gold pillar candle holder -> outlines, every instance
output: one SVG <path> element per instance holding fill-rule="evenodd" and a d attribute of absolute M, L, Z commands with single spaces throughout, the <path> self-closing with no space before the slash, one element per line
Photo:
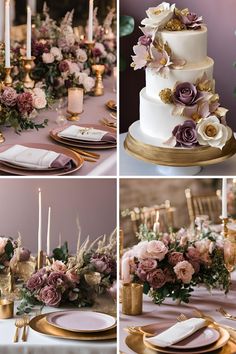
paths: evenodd
<path fill-rule="evenodd" d="M 24 57 L 22 58 L 23 62 L 24 69 L 25 73 L 25 76 L 23 80 L 24 86 L 26 88 L 33 88 L 35 83 L 33 79 L 32 81 L 30 74 L 32 70 L 34 59 L 35 61 L 35 57 L 32 56 L 31 58 Z"/>
<path fill-rule="evenodd" d="M 225 218 L 221 217 L 222 223 L 222 235 L 226 238 L 228 235 L 228 229 L 227 225 L 229 220 L 229 218 Z"/>
<path fill-rule="evenodd" d="M 2 42 L 0 42 L 0 64 L 1 66 L 4 62 L 4 54 L 5 44 Z"/>
<path fill-rule="evenodd" d="M 45 252 L 41 251 L 39 253 L 38 251 L 37 262 L 37 268 L 38 270 L 42 268 L 44 264 L 44 253 Z"/>
<path fill-rule="evenodd" d="M 12 76 L 11 75 L 12 67 L 5 67 L 5 78 L 3 82 L 4 86 L 11 87 L 13 82 Z"/>
<path fill-rule="evenodd" d="M 96 78 L 94 90 L 93 92 L 94 96 L 100 96 L 104 95 L 104 88 L 103 81 L 102 77 L 105 71 L 105 66 L 103 65 L 98 64 L 94 64 L 93 66 L 92 64 L 92 69 L 93 73 L 96 75 Z"/>
<path fill-rule="evenodd" d="M 14 314 L 14 302 L 10 300 L 4 299 L 0 299 L 0 319 L 6 319 L 13 318 Z"/>
<path fill-rule="evenodd" d="M 95 46 L 95 42 L 93 40 L 92 42 L 88 41 L 84 41 L 84 45 L 87 47 L 88 55 L 89 60 L 90 58 L 91 63 L 95 63 L 94 62 L 93 50 Z"/>
<path fill-rule="evenodd" d="M 143 285 L 136 283 L 132 283 L 128 284 L 123 284 L 122 289 L 122 313 L 128 315 L 134 315 L 132 316 L 140 315 L 142 314 L 143 302 Z"/>

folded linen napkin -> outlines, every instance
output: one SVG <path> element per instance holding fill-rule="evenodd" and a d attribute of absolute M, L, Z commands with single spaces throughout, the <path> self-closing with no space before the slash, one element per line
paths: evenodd
<path fill-rule="evenodd" d="M 69 157 L 63 154 L 48 150 L 33 148 L 26 147 L 21 145 L 14 145 L 0 154 L 0 161 L 11 163 L 11 164 L 28 168 L 38 169 L 57 168 L 63 168 L 67 169 L 71 167 L 74 161 Z"/>
<path fill-rule="evenodd" d="M 198 330 L 206 326 L 206 322 L 204 319 L 198 318 L 192 318 L 185 321 L 179 322 L 174 325 L 160 334 L 150 338 L 146 338 L 146 342 L 147 341 L 156 346 L 161 347 L 168 347 L 190 336 Z"/>
<path fill-rule="evenodd" d="M 101 130 L 97 129 L 91 128 L 82 127 L 77 125 L 72 125 L 59 132 L 58 135 L 60 137 L 69 138 L 79 140 L 92 141 L 96 142 L 97 141 L 116 143 L 116 136 L 106 131 Z"/>

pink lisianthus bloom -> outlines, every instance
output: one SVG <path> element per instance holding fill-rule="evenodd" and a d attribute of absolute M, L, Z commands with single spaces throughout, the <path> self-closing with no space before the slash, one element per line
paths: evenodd
<path fill-rule="evenodd" d="M 191 263 L 187 261 L 184 261 L 177 263 L 175 267 L 174 266 L 174 271 L 177 277 L 177 279 L 181 280 L 184 284 L 188 284 L 191 282 L 193 274 L 195 273 L 194 269 Z"/>
<path fill-rule="evenodd" d="M 136 55 L 132 56 L 133 61 L 132 65 L 134 68 L 134 70 L 136 70 L 144 68 L 146 66 L 147 66 L 149 59 L 150 61 L 150 56 L 146 46 L 142 45 L 137 45 L 133 47 L 133 49 L 135 54 Z"/>
<path fill-rule="evenodd" d="M 157 269 L 152 271 L 147 274 L 147 280 L 149 284 L 150 284 L 153 289 L 157 289 L 160 288 L 164 286 L 166 282 L 166 277 L 164 273 L 161 269 Z"/>

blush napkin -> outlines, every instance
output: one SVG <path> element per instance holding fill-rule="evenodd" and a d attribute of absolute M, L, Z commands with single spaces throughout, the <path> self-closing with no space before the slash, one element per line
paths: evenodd
<path fill-rule="evenodd" d="M 101 141 L 111 143 L 116 143 L 116 136 L 106 131 L 97 129 L 91 128 L 82 127 L 77 125 L 71 125 L 58 133 L 58 136 L 64 138 L 76 139 L 77 140 L 92 141 L 96 142 Z"/>
<path fill-rule="evenodd" d="M 179 322 L 174 325 L 160 334 L 150 338 L 146 338 L 146 341 L 156 346 L 161 347 L 168 347 L 190 336 L 198 330 L 206 326 L 206 322 L 204 319 L 198 318 L 192 318 L 185 321 Z"/>
<path fill-rule="evenodd" d="M 72 166 L 73 160 L 69 157 L 63 154 L 48 150 L 33 148 L 26 147 L 21 145 L 14 145 L 0 154 L 0 161 L 11 163 L 13 165 L 29 168 L 36 169 L 59 168 L 63 168 L 67 169 Z"/>

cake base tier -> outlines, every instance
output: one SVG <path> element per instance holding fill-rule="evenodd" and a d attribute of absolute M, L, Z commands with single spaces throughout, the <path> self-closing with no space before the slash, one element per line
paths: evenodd
<path fill-rule="evenodd" d="M 151 138 L 143 133 L 140 128 L 140 122 L 136 120 L 130 127 L 124 143 L 124 146 L 127 152 L 132 156 L 150 163 L 165 166 L 179 167 L 204 166 L 219 163 L 233 156 L 236 152 L 236 141 L 234 136 L 228 141 L 222 150 L 213 147 L 203 146 L 192 148 L 176 148 L 163 146 L 158 139 Z M 195 169 L 195 174 L 199 172 Z"/>

